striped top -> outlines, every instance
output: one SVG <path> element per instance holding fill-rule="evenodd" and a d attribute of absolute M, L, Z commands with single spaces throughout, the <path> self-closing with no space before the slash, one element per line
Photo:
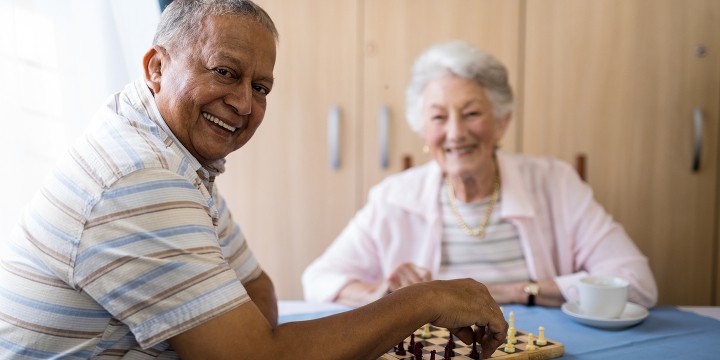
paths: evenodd
<path fill-rule="evenodd" d="M 440 192 L 440 198 L 443 221 L 443 233 L 441 257 L 441 262 L 438 274 L 439 279 L 471 278 L 487 284 L 527 281 L 530 277 L 521 246 L 518 232 L 515 226 L 511 223 L 502 219 L 500 211 L 502 201 L 499 197 L 493 209 L 484 237 L 480 238 L 466 234 L 457 223 L 450 206 L 447 191 L 447 183 L 443 182 Z M 489 197 L 478 202 L 470 203 L 455 202 L 456 208 L 463 219 L 471 229 L 479 228 L 489 204 Z"/>
<path fill-rule="evenodd" d="M 142 80 L 138 80 L 110 99 L 94 118 L 90 127 L 50 175 L 25 211 L 18 226 L 0 244 L 0 359 L 95 358 L 177 358 L 165 340 L 251 300 L 242 284 L 259 276 L 261 270 L 250 250 L 240 229 L 232 220 L 224 200 L 212 186 L 214 178 L 224 170 L 222 160 L 210 169 L 202 167 L 175 138 L 159 114 L 152 95 Z"/>

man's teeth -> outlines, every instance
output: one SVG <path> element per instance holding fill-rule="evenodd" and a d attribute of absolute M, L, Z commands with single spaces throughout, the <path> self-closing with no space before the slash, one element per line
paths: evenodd
<path fill-rule="evenodd" d="M 210 114 L 206 113 L 202 113 L 203 117 L 204 117 L 208 120 L 218 125 L 231 132 L 235 132 L 236 128 L 225 123 L 220 120 L 216 117 Z"/>

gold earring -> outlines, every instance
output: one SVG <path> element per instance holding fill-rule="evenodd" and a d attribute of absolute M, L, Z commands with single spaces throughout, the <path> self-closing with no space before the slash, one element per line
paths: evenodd
<path fill-rule="evenodd" d="M 422 149 L 423 153 L 427 154 L 428 152 L 429 154 L 429 147 L 428 145 L 424 145 Z"/>

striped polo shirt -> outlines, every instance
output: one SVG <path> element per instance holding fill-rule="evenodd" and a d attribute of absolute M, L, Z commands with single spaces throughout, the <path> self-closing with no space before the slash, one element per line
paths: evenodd
<path fill-rule="evenodd" d="M 166 340 L 251 300 L 242 284 L 259 276 L 261 271 L 238 226 L 231 218 L 225 202 L 213 185 L 214 178 L 223 171 L 224 160 L 206 169 L 179 143 L 160 116 L 152 95 L 140 78 L 108 100 L 93 119 L 89 128 L 48 177 L 23 214 L 17 227 L 0 242 L 0 359 L 73 359 L 126 357 L 135 359 L 176 357 Z"/>
<path fill-rule="evenodd" d="M 502 201 L 500 196 L 493 208 L 484 236 L 480 238 L 466 234 L 458 224 L 451 210 L 447 193 L 447 183 L 443 182 L 440 192 L 440 199 L 443 218 L 443 233 L 441 259 L 441 263 L 438 275 L 439 279 L 471 278 L 487 284 L 520 282 L 530 280 L 526 261 L 524 257 L 517 228 L 511 223 L 502 219 L 500 210 Z M 464 203 L 456 200 L 455 205 L 462 218 L 471 229 L 479 229 L 489 204 L 489 197 L 478 202 Z"/>

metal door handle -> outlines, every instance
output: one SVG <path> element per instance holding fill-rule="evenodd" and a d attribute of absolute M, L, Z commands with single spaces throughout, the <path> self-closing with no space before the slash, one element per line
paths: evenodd
<path fill-rule="evenodd" d="M 378 126 L 379 132 L 378 136 L 379 140 L 380 167 L 383 169 L 387 169 L 389 161 L 388 160 L 389 123 L 389 106 L 384 105 L 379 108 L 378 115 Z"/>
<path fill-rule="evenodd" d="M 702 153 L 703 123 L 703 115 L 701 107 L 696 107 L 693 111 L 694 133 L 693 155 L 692 164 L 692 172 L 698 172 L 700 168 L 701 157 Z"/>
<path fill-rule="evenodd" d="M 330 166 L 331 170 L 338 170 L 340 167 L 340 139 L 339 141 L 340 133 L 340 109 L 338 105 L 334 105 L 330 107 L 328 117 L 328 146 Z"/>

